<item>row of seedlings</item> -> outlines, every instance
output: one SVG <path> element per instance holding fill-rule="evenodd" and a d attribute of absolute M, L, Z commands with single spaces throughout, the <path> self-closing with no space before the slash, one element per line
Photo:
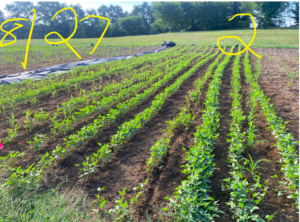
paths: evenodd
<path fill-rule="evenodd" d="M 168 197 L 164 198 L 170 201 L 171 211 L 168 212 L 171 216 L 179 220 L 186 221 L 212 221 L 220 215 L 217 215 L 223 212 L 218 209 L 217 203 L 213 197 L 209 196 L 210 187 L 208 183 L 209 179 L 213 172 L 215 164 L 213 160 L 212 150 L 218 136 L 216 132 L 219 127 L 219 119 L 220 114 L 218 111 L 219 105 L 218 98 L 224 70 L 230 60 L 231 56 L 226 56 L 222 63 L 217 68 L 208 89 L 206 96 L 205 104 L 206 108 L 203 112 L 202 118 L 203 124 L 196 129 L 198 130 L 194 134 L 195 143 L 194 147 L 190 147 L 189 152 L 186 153 L 186 158 L 187 164 L 182 167 L 186 167 L 182 172 L 188 175 L 187 179 L 181 182 L 181 186 L 179 186 L 174 194 L 175 199 Z M 234 48 L 233 46 L 230 52 L 232 53 Z"/>
<path fill-rule="evenodd" d="M 10 169 L 13 171 L 12 175 L 7 178 L 6 183 L 1 186 L 5 187 L 9 187 L 13 189 L 19 186 L 17 181 L 19 181 L 24 178 L 28 174 L 32 175 L 32 180 L 39 181 L 42 177 L 35 177 L 35 175 L 40 176 L 49 166 L 53 161 L 63 157 L 64 156 L 68 155 L 69 150 L 68 148 L 72 143 L 66 142 L 67 148 L 65 149 L 58 145 L 54 151 L 53 149 L 53 156 L 48 153 L 47 151 L 45 155 L 40 155 L 42 158 L 35 168 L 33 163 L 26 171 L 26 173 L 19 167 L 16 169 Z M 162 80 L 167 81 L 165 82 L 160 82 L 164 84 L 155 83 L 154 85 L 159 87 L 151 88 L 150 92 L 149 89 L 148 94 L 150 93 L 150 95 L 162 85 L 163 85 L 178 73 L 181 70 L 188 66 L 191 61 L 197 57 L 195 55 L 193 58 L 181 63 L 177 69 L 171 75 L 165 76 Z M 143 100 L 140 94 L 134 101 L 134 105 L 139 104 Z M 79 136 L 79 141 L 74 140 L 68 142 L 73 142 L 74 145 L 83 145 L 78 143 L 83 140 Z M 101 119 L 95 119 L 94 124 L 100 123 Z M 85 134 L 90 137 L 94 136 L 97 130 L 92 134 Z M 93 130 L 92 128 L 88 128 L 89 132 Z M 12 180 L 14 179 L 11 177 L 18 178 L 18 180 Z M 107 119 L 104 115 L 103 120 Z M 36 185 L 38 183 L 33 183 Z M 126 103 L 124 107 L 125 109 Z M 97 125 L 94 126 L 97 127 Z M 107 118 L 108 119 L 112 118 Z M 79 135 L 80 136 L 80 132 Z"/>
<path fill-rule="evenodd" d="M 233 71 L 233 75 L 231 80 L 232 90 L 230 94 L 233 100 L 231 112 L 232 122 L 230 125 L 230 130 L 228 142 L 230 143 L 227 162 L 228 162 L 231 169 L 230 173 L 233 177 L 224 179 L 225 184 L 222 184 L 222 191 L 230 191 L 230 199 L 227 204 L 233 214 L 232 218 L 242 222 L 252 220 L 259 221 L 263 221 L 254 211 L 259 208 L 256 205 L 260 203 L 266 194 L 267 188 L 267 180 L 265 184 L 260 184 L 260 176 L 257 171 L 252 171 L 251 176 L 255 182 L 255 184 L 250 184 L 244 176 L 246 167 L 245 166 L 249 162 L 242 156 L 242 152 L 246 149 L 244 144 L 246 132 L 242 132 L 243 123 L 246 117 L 243 113 L 241 102 L 242 96 L 240 93 L 241 88 L 240 79 L 240 63 L 241 53 L 234 59 Z M 254 113 L 250 111 L 248 118 L 250 121 Z M 255 103 L 252 103 L 251 110 L 254 105 L 255 108 Z M 251 128 L 254 125 L 249 124 Z M 260 189 L 263 192 L 259 192 Z"/>
<path fill-rule="evenodd" d="M 287 133 L 286 122 L 276 115 L 275 108 L 269 101 L 270 99 L 264 94 L 263 90 L 261 90 L 257 80 L 260 74 L 260 62 L 258 59 L 256 62 L 256 66 L 257 70 L 256 74 L 252 74 L 249 56 L 248 50 L 244 61 L 245 70 L 245 74 L 247 81 L 247 83 L 251 85 L 254 94 L 261 108 L 261 112 L 266 118 L 270 130 L 277 140 L 277 144 L 275 146 L 277 147 L 282 158 L 280 161 L 282 166 L 281 171 L 284 172 L 286 182 L 280 181 L 280 184 L 290 190 L 290 195 L 287 197 L 295 200 L 295 205 L 298 212 L 299 206 L 299 158 L 297 154 L 296 146 L 298 146 L 300 142 L 295 141 L 291 133 Z"/>
<path fill-rule="evenodd" d="M 119 128 L 120 129 L 112 138 L 109 144 L 101 145 L 100 149 L 90 157 L 86 157 L 86 161 L 82 162 L 83 168 L 80 168 L 81 173 L 81 177 L 85 177 L 96 170 L 97 165 L 99 162 L 102 164 L 109 159 L 112 155 L 112 150 L 117 151 L 123 144 L 131 139 L 145 123 L 155 116 L 156 113 L 160 110 L 166 99 L 168 97 L 175 93 L 178 88 L 197 70 L 204 64 L 211 59 L 217 55 L 213 54 L 214 55 L 209 56 L 196 64 L 190 70 L 186 72 L 175 81 L 175 83 L 168 87 L 162 92 L 154 98 L 151 106 L 135 116 L 135 118 L 129 121 L 122 124 Z M 79 166 L 79 164 L 76 165 Z"/>

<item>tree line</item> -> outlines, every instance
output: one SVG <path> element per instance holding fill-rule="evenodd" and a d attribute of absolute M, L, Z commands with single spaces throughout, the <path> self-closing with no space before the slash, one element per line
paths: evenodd
<path fill-rule="evenodd" d="M 38 2 L 35 4 L 32 2 L 15 2 L 6 5 L 4 9 L 8 15 L 6 18 L 0 9 L 0 24 L 7 19 L 16 18 L 25 18 L 30 21 L 17 21 L 23 25 L 23 27 L 13 32 L 18 38 L 27 38 L 30 30 L 33 12 L 31 10 L 36 9 L 37 14 L 33 34 L 33 38 L 42 38 L 50 32 L 56 31 L 66 38 L 74 31 L 74 13 L 70 10 L 66 10 L 60 13 L 51 21 L 54 14 L 63 8 L 68 7 L 72 7 L 76 11 L 78 20 L 77 31 L 73 38 L 99 38 L 107 25 L 107 21 L 99 18 L 89 18 L 81 22 L 78 22 L 87 15 L 98 15 L 104 17 L 109 18 L 111 22 L 104 36 L 109 37 L 139 35 L 156 34 L 168 32 L 191 31 L 201 31 L 227 29 L 234 29 L 249 28 L 252 22 L 250 16 L 237 17 L 231 21 L 227 20 L 234 15 L 240 13 L 249 13 L 253 15 L 257 23 L 257 28 L 266 28 L 282 26 L 286 15 L 295 20 L 295 25 L 299 25 L 299 2 L 155 2 L 151 3 L 145 2 L 139 5 L 134 5 L 133 9 L 131 13 L 123 10 L 121 6 L 117 5 L 102 5 L 95 9 L 90 9 L 84 10 L 80 4 L 75 5 L 57 2 Z M 14 22 L 9 22 L 2 27 L 7 31 L 15 27 Z"/>

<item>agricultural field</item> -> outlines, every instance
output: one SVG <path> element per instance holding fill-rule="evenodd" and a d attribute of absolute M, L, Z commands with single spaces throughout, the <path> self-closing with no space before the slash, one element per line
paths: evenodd
<path fill-rule="evenodd" d="M 298 49 L 275 49 L 251 48 L 263 58 L 259 59 L 247 51 L 236 56 L 224 55 L 217 47 L 181 45 L 157 53 L 120 61 L 78 68 L 55 77 L 51 76 L 41 81 L 28 80 L 10 85 L 0 85 L 0 139 L 3 145 L 0 150 L 1 164 L 0 218 L 6 221 L 166 221 L 299 221 L 299 136 L 299 64 Z M 157 46 L 136 46 L 129 51 L 124 48 L 124 53 L 154 50 Z M 225 52 L 239 52 L 241 47 L 224 47 Z"/>
<path fill-rule="evenodd" d="M 56 46 L 49 45 L 44 39 L 31 39 L 29 49 L 27 66 L 26 70 L 23 69 L 22 64 L 24 57 L 27 43 L 27 39 L 18 40 L 16 43 L 0 48 L 0 75 L 11 74 L 39 69 L 49 66 L 84 60 L 89 60 L 97 58 L 103 58 L 129 55 L 147 51 L 158 49 L 163 41 L 172 40 L 179 46 L 194 44 L 204 46 L 211 46 L 216 44 L 216 40 L 222 36 L 239 36 L 248 45 L 253 35 L 253 29 L 245 29 L 243 30 L 224 30 L 218 31 L 166 33 L 162 34 L 137 36 L 131 36 L 103 38 L 94 53 L 90 54 L 93 48 L 90 44 L 96 44 L 99 39 L 95 38 L 85 38 L 79 39 L 73 38 L 69 40 L 69 43 L 81 57 L 83 59 L 79 59 L 66 44 L 60 44 Z M 255 40 L 250 47 L 269 48 L 291 48 L 298 49 L 299 45 L 299 28 L 295 29 L 257 29 Z M 228 47 L 237 44 L 236 39 L 231 38 L 221 40 L 221 44 Z M 61 41 L 56 38 L 50 38 L 49 41 L 54 42 Z M 3 42 L 5 44 L 13 40 L 8 39 Z"/>

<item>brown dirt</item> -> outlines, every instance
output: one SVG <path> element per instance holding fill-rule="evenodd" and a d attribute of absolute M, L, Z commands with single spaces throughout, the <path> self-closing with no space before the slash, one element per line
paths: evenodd
<path fill-rule="evenodd" d="M 287 123 L 288 132 L 291 132 L 295 139 L 295 140 L 299 140 L 299 54 L 299 50 L 295 49 L 255 49 L 255 52 L 262 53 L 261 70 L 261 74 L 259 79 L 259 83 L 262 89 L 267 96 L 271 99 L 270 102 L 275 106 L 275 110 L 278 116 L 279 116 L 285 121 L 289 121 L 288 125 Z M 292 72 L 293 73 L 297 73 L 297 77 L 293 79 L 288 75 Z M 250 53 L 250 57 L 253 62 L 255 60 L 255 56 Z M 289 81 L 289 86 L 286 85 Z M 282 66 L 280 65 L 282 62 Z"/>

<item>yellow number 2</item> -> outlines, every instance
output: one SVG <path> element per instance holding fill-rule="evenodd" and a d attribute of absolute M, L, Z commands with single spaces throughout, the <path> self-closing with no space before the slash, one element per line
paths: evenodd
<path fill-rule="evenodd" d="M 237 36 L 225 36 L 218 38 L 217 43 L 219 49 L 224 53 L 228 55 L 237 55 L 242 53 L 248 49 L 250 51 L 256 56 L 259 58 L 261 58 L 262 57 L 258 55 L 250 49 L 250 46 L 254 40 L 254 39 L 256 35 L 256 31 L 255 22 L 253 16 L 251 14 L 247 14 L 241 13 L 242 14 L 238 14 L 234 15 L 231 19 L 228 20 L 230 21 L 236 17 L 237 16 L 243 15 L 250 16 L 252 20 L 254 28 L 254 34 L 249 44 L 247 45 Z M 239 40 L 245 47 L 246 48 L 241 51 L 236 53 L 228 53 L 226 52 L 220 47 L 219 42 L 222 38 L 223 39 L 225 38 L 235 38 Z"/>
<path fill-rule="evenodd" d="M 60 44 L 65 43 L 74 53 L 80 60 L 82 58 L 79 55 L 72 47 L 67 41 L 71 39 L 75 33 L 77 29 L 77 16 L 76 12 L 73 8 L 69 7 L 67 7 L 60 10 L 52 17 L 51 21 L 61 12 L 69 9 L 73 11 L 75 16 L 75 27 L 73 33 L 66 39 L 65 39 L 57 32 L 52 32 L 48 33 L 45 37 L 45 41 L 49 44 Z M 52 34 L 55 34 L 59 36 L 62 40 L 63 41 L 57 42 L 52 42 L 48 41 L 47 37 Z"/>

